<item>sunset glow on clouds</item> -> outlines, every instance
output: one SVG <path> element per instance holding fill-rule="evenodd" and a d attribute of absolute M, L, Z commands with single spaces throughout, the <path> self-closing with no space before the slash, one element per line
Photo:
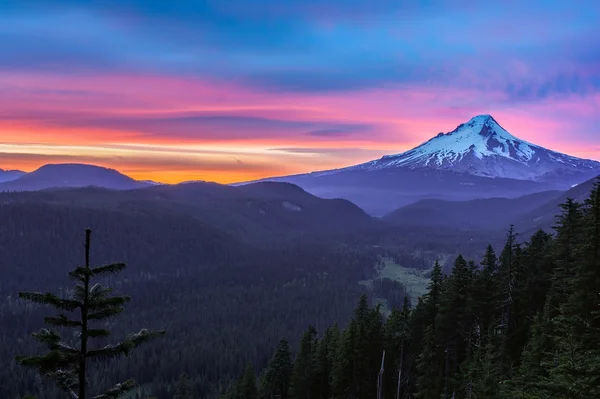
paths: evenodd
<path fill-rule="evenodd" d="M 172 182 L 197 179 L 231 182 L 352 165 L 411 148 L 441 131 L 449 131 L 476 114 L 489 113 L 512 134 L 528 141 L 577 156 L 600 160 L 600 7 L 591 1 L 567 2 L 487 2 L 484 9 L 467 0 L 453 2 L 429 1 L 426 6 L 397 6 L 405 2 L 380 1 L 252 0 L 252 7 L 242 0 L 182 2 L 147 1 L 0 1 L 0 168 L 32 170 L 46 163 L 83 162 L 113 167 L 136 178 Z"/>

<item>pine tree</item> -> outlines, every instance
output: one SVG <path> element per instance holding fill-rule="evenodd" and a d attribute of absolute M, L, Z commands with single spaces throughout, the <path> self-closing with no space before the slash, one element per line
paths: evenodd
<path fill-rule="evenodd" d="M 575 331 L 581 338 L 583 345 L 591 350 L 595 349 L 595 355 L 600 354 L 598 345 L 600 334 L 600 288 L 600 243 L 600 178 L 584 203 L 584 219 L 581 245 L 578 251 L 579 261 L 575 269 L 575 276 L 572 282 L 573 286 L 569 300 L 571 311 L 576 320 L 577 327 Z"/>
<path fill-rule="evenodd" d="M 514 230 L 514 226 L 511 225 L 507 234 L 505 245 L 499 259 L 499 273 L 498 278 L 499 286 L 498 295 L 498 307 L 500 310 L 497 328 L 497 332 L 502 335 L 500 355 L 501 362 L 503 363 L 503 374 L 509 378 L 512 374 L 515 363 L 514 359 L 516 351 L 514 342 L 515 330 L 516 326 L 515 307 L 517 302 L 516 293 L 517 276 L 519 271 L 518 258 L 519 247 L 516 240 L 517 234 Z"/>
<path fill-rule="evenodd" d="M 126 264 L 118 263 L 105 265 L 92 268 L 89 260 L 91 231 L 87 228 L 85 242 L 85 266 L 76 268 L 68 274 L 77 283 L 70 298 L 62 298 L 52 293 L 20 292 L 18 297 L 32 302 L 53 307 L 60 312 L 56 317 L 46 317 L 45 322 L 52 327 L 67 329 L 75 329 L 79 332 L 78 342 L 74 344 L 64 341 L 56 330 L 44 328 L 32 335 L 48 347 L 49 351 L 43 355 L 37 356 L 17 357 L 17 361 L 23 366 L 37 369 L 40 374 L 54 380 L 58 387 L 68 393 L 72 399 L 86 399 L 88 395 L 87 368 L 89 361 L 101 361 L 128 354 L 138 346 L 166 333 L 162 331 L 153 332 L 143 329 L 119 343 L 93 349 L 88 346 L 92 339 L 105 338 L 110 335 L 110 330 L 95 328 L 92 323 L 104 321 L 121 313 L 130 298 L 126 296 L 110 296 L 111 288 L 105 287 L 98 283 L 92 284 L 91 279 L 123 271 Z M 122 383 L 117 384 L 103 394 L 97 395 L 93 399 L 105 399 L 116 398 L 135 387 L 135 381 L 130 379 Z M 66 313 L 79 310 L 78 319 L 70 318 Z"/>
<path fill-rule="evenodd" d="M 482 268 L 475 285 L 475 296 L 478 300 L 474 310 L 479 323 L 478 329 L 481 334 L 481 341 L 482 345 L 486 344 L 490 335 L 490 327 L 495 320 L 495 315 L 497 315 L 497 299 L 499 295 L 498 291 L 499 287 L 498 282 L 498 259 L 492 246 L 488 245 L 481 264 Z"/>
<path fill-rule="evenodd" d="M 547 312 L 541 311 L 534 319 L 531 329 L 531 336 L 523 351 L 521 363 L 517 374 L 513 380 L 505 384 L 504 389 L 505 397 L 532 398 L 542 398 L 550 393 L 546 390 L 548 383 L 548 359 L 553 360 L 553 352 L 548 358 L 549 349 L 553 347 L 550 343 L 552 334 L 549 330 L 550 324 L 545 317 Z"/>
<path fill-rule="evenodd" d="M 466 391 L 465 398 L 478 398 L 493 399 L 498 397 L 499 385 L 501 378 L 501 372 L 495 348 L 492 337 L 486 344 L 478 349 L 474 354 L 470 362 L 466 364 L 467 374 L 465 390 Z M 490 338 L 493 335 L 489 334 Z"/>
<path fill-rule="evenodd" d="M 261 397 L 266 398 L 278 398 L 285 399 L 288 397 L 288 393 L 293 367 L 288 340 L 284 338 L 280 340 L 275 353 L 269 362 L 263 376 L 261 384 Z"/>
<path fill-rule="evenodd" d="M 356 369 L 354 365 L 355 357 L 355 351 L 357 331 L 357 326 L 355 321 L 353 319 L 340 336 L 333 371 L 332 389 L 335 397 L 348 398 L 357 398 L 357 384 L 354 378 Z"/>
<path fill-rule="evenodd" d="M 411 321 L 413 337 L 420 337 L 419 350 L 415 358 L 414 371 L 416 375 L 415 397 L 424 399 L 439 398 L 442 391 L 442 370 L 444 366 L 443 359 L 443 352 L 436 338 L 438 326 L 437 321 L 441 305 L 442 297 L 448 279 L 444 280 L 441 267 L 438 261 L 436 261 L 432 271 L 427 293 L 422 300 L 420 300 L 415 310 Z"/>
<path fill-rule="evenodd" d="M 598 287 L 600 287 L 600 187 L 597 183 L 584 204 L 580 235 L 581 240 L 571 251 L 576 261 L 569 265 L 567 281 L 563 285 L 566 298 L 560 303 L 557 314 L 553 320 L 556 348 L 555 366 L 549 369 L 549 386 L 553 391 L 560 392 L 567 397 L 600 397 L 600 351 L 599 347 L 600 325 L 600 295 Z"/>
<path fill-rule="evenodd" d="M 334 355 L 337 349 L 339 334 L 339 329 L 335 326 L 327 329 L 322 339 L 318 344 L 316 355 L 315 377 L 316 385 L 313 397 L 318 398 L 327 399 L 331 397 L 332 393 L 332 388 L 333 370 L 335 362 L 335 357 Z"/>
<path fill-rule="evenodd" d="M 378 376 L 381 365 L 381 361 L 383 349 L 383 317 L 380 311 L 380 304 L 371 310 L 367 303 L 367 297 L 363 295 L 355 312 L 354 319 L 356 322 L 357 330 L 355 346 L 354 350 L 355 354 L 354 363 L 355 373 L 354 377 L 359 398 L 368 397 L 377 392 Z"/>
<path fill-rule="evenodd" d="M 246 369 L 243 375 L 241 382 L 240 391 L 241 396 L 237 399 L 258 399 L 258 391 L 256 381 L 256 376 L 253 368 L 250 364 Z"/>
<path fill-rule="evenodd" d="M 444 373 L 444 366 L 443 357 L 436 342 L 433 330 L 433 326 L 429 324 L 426 328 L 422 339 L 421 350 L 416 359 L 415 366 L 417 379 L 414 397 L 420 399 L 438 399 L 443 391 Z"/>
<path fill-rule="evenodd" d="M 386 322 L 384 331 L 386 356 L 386 371 L 384 380 L 385 382 L 384 387 L 388 397 L 403 397 L 407 390 L 407 374 L 408 370 L 407 357 L 410 346 L 410 314 L 409 299 L 406 295 L 402 310 L 398 310 L 394 309 Z"/>
<path fill-rule="evenodd" d="M 451 274 L 447 280 L 444 287 L 439 314 L 436 320 L 435 338 L 437 343 L 444 351 L 445 360 L 444 369 L 444 398 L 449 398 L 459 390 L 461 385 L 459 367 L 468 355 L 469 340 L 473 329 L 473 311 L 471 303 L 473 284 L 473 269 L 460 254 L 456 260 Z"/>
<path fill-rule="evenodd" d="M 561 211 L 557 218 L 554 228 L 556 232 L 556 236 L 552 254 L 555 265 L 549 294 L 548 315 L 550 319 L 557 315 L 561 304 L 569 293 L 569 285 L 574 274 L 577 261 L 577 253 L 582 237 L 583 213 L 580 204 L 569 198 L 566 202 L 560 205 Z"/>
<path fill-rule="evenodd" d="M 176 386 L 175 393 L 173 399 L 192 399 L 191 384 L 188 376 L 186 373 L 182 373 Z"/>
<path fill-rule="evenodd" d="M 436 259 L 432 272 L 429 284 L 427 288 L 428 292 L 425 296 L 425 300 L 428 316 L 435 329 L 435 319 L 439 311 L 440 306 L 443 287 L 443 275 L 441 266 Z"/>
<path fill-rule="evenodd" d="M 290 397 L 293 399 L 311 399 L 316 384 L 315 377 L 316 354 L 317 346 L 317 331 L 311 324 L 304 334 L 295 360 L 291 378 L 290 391 Z"/>

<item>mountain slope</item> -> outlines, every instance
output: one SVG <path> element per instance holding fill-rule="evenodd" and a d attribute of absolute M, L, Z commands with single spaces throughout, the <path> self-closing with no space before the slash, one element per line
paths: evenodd
<path fill-rule="evenodd" d="M 76 187 L 95 186 L 118 190 L 138 188 L 148 186 L 149 183 L 139 182 L 113 169 L 84 164 L 47 164 L 30 173 L 26 173 L 14 180 L 5 182 L 0 185 L 0 191 L 34 191 L 52 188 L 61 188 Z"/>
<path fill-rule="evenodd" d="M 441 133 L 417 147 L 401 154 L 385 156 L 380 159 L 357 165 L 333 170 L 270 178 L 265 180 L 295 183 L 315 195 L 326 198 L 345 198 L 355 203 L 372 215 L 382 216 L 400 207 L 425 199 L 440 199 L 458 201 L 499 197 L 514 198 L 545 191 L 556 190 L 563 191 L 600 173 L 600 162 L 581 159 L 546 149 L 519 139 L 506 131 L 489 115 L 479 115 L 448 133 Z"/>
<path fill-rule="evenodd" d="M 550 231 L 555 222 L 556 215 L 560 213 L 559 205 L 565 202 L 570 198 L 578 202 L 582 202 L 589 197 L 595 182 L 600 180 L 600 175 L 596 177 L 577 185 L 556 198 L 534 209 L 527 212 L 523 212 L 518 219 L 520 224 L 518 227 L 522 230 L 531 233 L 540 228 L 545 230 Z"/>
<path fill-rule="evenodd" d="M 600 162 L 581 159 L 549 150 L 517 138 L 501 127 L 491 115 L 478 115 L 447 134 L 441 133 L 412 150 L 396 155 L 385 156 L 381 159 L 356 166 L 357 169 L 375 170 L 388 168 L 405 167 L 412 169 L 427 168 L 467 173 L 480 176 L 542 181 L 552 180 L 566 176 L 579 176 L 588 177 L 600 172 Z"/>
<path fill-rule="evenodd" d="M 24 175 L 27 172 L 25 172 L 18 170 L 6 170 L 0 169 L 0 183 L 4 183 L 5 182 L 14 180 Z"/>
<path fill-rule="evenodd" d="M 510 222 L 516 220 L 518 216 L 531 211 L 560 197 L 564 193 L 560 191 L 546 191 L 512 199 L 504 198 L 494 198 L 465 201 L 451 201 L 432 199 L 423 200 L 398 209 L 383 217 L 384 221 L 393 225 L 408 227 L 413 226 L 443 228 L 453 228 L 457 230 L 491 230 L 508 228 Z"/>
<path fill-rule="evenodd" d="M 114 209 L 132 214 L 138 213 L 142 210 L 161 210 L 188 217 L 232 236 L 241 241 L 262 246 L 274 245 L 285 241 L 316 240 L 325 236 L 352 234 L 379 227 L 378 222 L 355 205 L 345 200 L 322 199 L 310 194 L 298 187 L 287 183 L 265 182 L 236 187 L 211 183 L 193 183 L 153 186 L 141 189 L 117 191 L 91 187 L 74 189 L 47 190 L 35 192 L 7 193 L 0 194 L 0 203 L 36 202 L 96 209 Z"/>

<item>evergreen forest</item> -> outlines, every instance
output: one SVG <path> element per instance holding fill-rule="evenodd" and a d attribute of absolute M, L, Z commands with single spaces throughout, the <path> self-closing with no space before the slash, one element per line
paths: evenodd
<path fill-rule="evenodd" d="M 553 236 L 540 230 L 525 242 L 520 242 L 513 228 L 508 231 L 505 244 L 498 253 L 490 245 L 477 263 L 458 255 L 450 273 L 445 276 L 439 263 L 435 264 L 427 292 L 411 310 L 407 298 L 402 305 L 385 318 L 379 305 L 370 307 L 366 295 L 360 298 L 349 324 L 343 328 L 335 324 L 319 332 L 312 324 L 307 327 L 296 350 L 292 352 L 286 339 L 282 338 L 265 369 L 257 376 L 251 364 L 246 367 L 224 395 L 223 399 L 272 398 L 308 399 L 342 398 L 489 399 L 591 399 L 600 397 L 600 184 L 596 185 L 584 204 L 569 200 L 561 205 Z"/>
<path fill-rule="evenodd" d="M 128 204 L 127 213 L 106 205 L 75 207 L 71 204 L 4 203 L 0 206 L 2 266 L 9 279 L 1 280 L 0 335 L 0 397 L 10 399 L 92 398 L 75 393 L 86 385 L 103 399 L 193 399 L 206 398 L 243 399 L 414 398 L 583 399 L 600 398 L 600 186 L 597 182 L 585 201 L 568 200 L 560 205 L 553 230 L 521 237 L 512 225 L 499 245 L 495 240 L 476 257 L 468 245 L 449 262 L 434 262 L 426 292 L 413 301 L 403 283 L 377 277 L 376 268 L 383 256 L 414 262 L 414 268 L 425 268 L 429 258 L 412 259 L 407 250 L 395 244 L 399 236 L 379 230 L 377 238 L 347 237 L 343 240 L 308 240 L 297 246 L 289 242 L 272 249 L 252 247 L 215 233 L 206 226 L 164 211 Z M 89 295 L 98 295 L 87 305 L 98 308 L 74 320 L 61 312 L 82 308 Z M 65 345 L 61 337 L 83 343 L 83 335 L 99 343 L 93 350 Z M 90 224 L 95 234 L 94 246 L 82 246 L 80 234 Z M 89 353 L 90 365 L 84 377 L 77 353 Z M 89 313 L 98 316 L 98 325 L 83 333 Z M 430 237 L 414 233 L 413 238 L 435 246 Z M 370 289 L 356 282 L 373 279 Z M 109 336 L 126 337 L 114 345 Z M 457 232 L 455 240 L 466 239 Z M 98 279 L 94 286 L 88 278 Z"/>

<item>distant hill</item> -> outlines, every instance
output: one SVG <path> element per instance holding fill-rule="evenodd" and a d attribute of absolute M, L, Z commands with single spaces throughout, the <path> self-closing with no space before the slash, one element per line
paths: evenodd
<path fill-rule="evenodd" d="M 540 228 L 545 230 L 550 231 L 555 221 L 556 215 L 560 212 L 559 205 L 563 203 L 569 198 L 571 198 L 578 202 L 582 202 L 587 199 L 595 183 L 600 177 L 599 176 L 577 185 L 556 198 L 538 207 L 527 212 L 524 212 L 518 217 L 521 224 L 521 230 L 532 232 Z"/>
<path fill-rule="evenodd" d="M 529 212 L 561 196 L 562 191 L 546 191 L 512 199 L 506 198 L 494 198 L 465 201 L 448 201 L 436 199 L 422 200 L 396 210 L 383 217 L 384 221 L 394 225 L 407 227 L 412 226 L 443 228 L 453 228 L 457 230 L 491 230 L 501 228 L 508 228 L 509 224 L 524 213 Z"/>
<path fill-rule="evenodd" d="M 55 189 L 42 191 L 0 194 L 0 202 L 36 202 L 99 209 L 111 208 L 133 213 L 140 212 L 168 211 L 174 214 L 187 216 L 246 242 L 263 246 L 291 240 L 317 240 L 322 236 L 357 234 L 366 230 L 378 228 L 379 223 L 357 206 L 346 200 L 321 199 L 292 184 L 267 182 L 236 187 L 213 183 L 189 183 L 174 185 L 157 185 L 140 189 L 116 191 L 96 187 Z"/>
<path fill-rule="evenodd" d="M 0 191 L 34 191 L 52 188 L 78 187 L 95 186 L 120 190 L 144 187 L 151 185 L 150 183 L 140 182 L 133 179 L 113 169 L 93 165 L 83 164 L 47 164 L 30 173 L 26 173 L 13 180 L 4 182 L 0 184 Z"/>
<path fill-rule="evenodd" d="M 24 175 L 27 172 L 25 172 L 18 170 L 6 170 L 0 169 L 0 183 L 4 183 L 5 182 L 14 180 Z"/>

